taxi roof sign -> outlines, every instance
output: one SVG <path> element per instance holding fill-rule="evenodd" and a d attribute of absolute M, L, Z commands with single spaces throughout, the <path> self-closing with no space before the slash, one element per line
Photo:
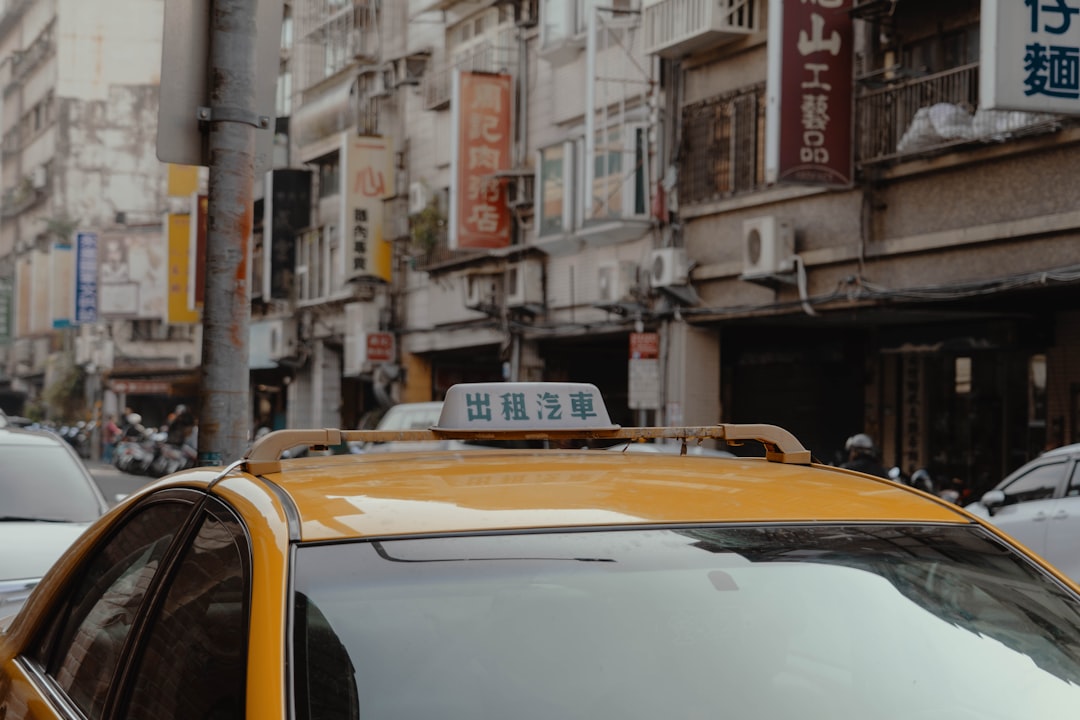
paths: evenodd
<path fill-rule="evenodd" d="M 481 432 L 486 433 L 536 431 L 613 431 L 620 427 L 611 422 L 603 397 L 596 386 L 588 383 L 541 383 L 515 382 L 511 383 L 466 383 L 454 385 L 448 390 L 438 423 L 432 430 L 448 432 Z"/>
<path fill-rule="evenodd" d="M 401 442 L 449 439 L 494 440 L 518 439 L 533 440 L 577 439 L 586 440 L 608 439 L 638 442 L 661 438 L 683 440 L 684 449 L 688 442 L 712 439 L 735 445 L 748 441 L 760 442 L 765 447 L 765 459 L 770 462 L 810 465 L 813 461 L 811 454 L 788 430 L 768 424 L 728 424 L 676 427 L 621 427 L 612 423 L 600 392 L 594 385 L 582 383 L 476 383 L 453 385 L 448 391 L 438 425 L 426 430 L 377 430 L 303 429 L 274 431 L 255 441 L 239 464 L 254 475 L 280 471 L 283 451 L 299 445 L 324 450 L 345 442 Z"/>

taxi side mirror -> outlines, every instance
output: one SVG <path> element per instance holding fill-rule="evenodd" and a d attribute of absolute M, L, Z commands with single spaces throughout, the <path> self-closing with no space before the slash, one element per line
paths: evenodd
<path fill-rule="evenodd" d="M 981 501 L 991 515 L 999 508 L 1006 503 L 1006 497 L 1003 491 L 999 490 L 992 490 L 987 492 L 982 496 Z"/>

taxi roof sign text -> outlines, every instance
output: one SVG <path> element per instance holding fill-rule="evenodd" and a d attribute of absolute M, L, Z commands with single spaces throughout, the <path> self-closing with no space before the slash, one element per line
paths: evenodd
<path fill-rule="evenodd" d="M 611 423 L 602 395 L 594 385 L 585 383 L 466 383 L 452 386 L 447 393 L 436 430 L 465 430 L 489 432 L 533 430 L 538 431 L 594 430 L 613 430 L 619 427 Z"/>

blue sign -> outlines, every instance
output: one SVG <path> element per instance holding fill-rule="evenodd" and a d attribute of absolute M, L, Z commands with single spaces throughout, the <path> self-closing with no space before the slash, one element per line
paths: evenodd
<path fill-rule="evenodd" d="M 98 318 L 98 262 L 97 255 L 98 237 L 96 233 L 86 232 L 78 232 L 76 236 L 77 253 L 76 258 L 76 303 L 75 320 L 77 324 L 90 323 L 96 322 Z"/>

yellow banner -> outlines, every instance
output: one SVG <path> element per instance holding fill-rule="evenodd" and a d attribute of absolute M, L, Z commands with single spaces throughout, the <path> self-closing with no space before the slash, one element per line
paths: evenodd
<path fill-rule="evenodd" d="M 195 166 L 168 164 L 167 193 L 170 197 L 188 197 L 199 190 L 199 168 Z"/>
<path fill-rule="evenodd" d="M 185 214 L 169 214 L 168 220 L 169 278 L 167 312 L 167 322 L 173 324 L 186 324 L 200 322 L 200 312 L 190 306 L 188 289 L 190 265 L 189 247 L 190 243 L 190 216 Z"/>

